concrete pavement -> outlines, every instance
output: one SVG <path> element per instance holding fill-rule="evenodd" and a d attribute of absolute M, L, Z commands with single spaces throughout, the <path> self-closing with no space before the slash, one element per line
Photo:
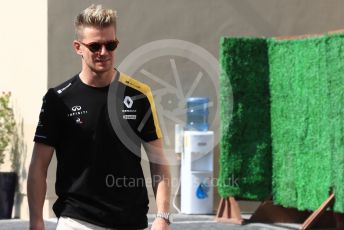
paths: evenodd
<path fill-rule="evenodd" d="M 298 229 L 299 225 L 295 224 L 278 224 L 270 225 L 272 224 L 253 223 L 240 226 L 231 224 L 220 223 L 214 222 L 214 216 L 210 215 L 191 215 L 175 214 L 173 223 L 170 226 L 170 230 L 227 230 L 246 230 L 244 229 L 253 230 L 287 230 Z M 0 220 L 0 230 L 28 230 L 29 224 L 27 220 L 12 219 L 10 220 Z M 52 219 L 48 219 L 45 221 L 46 225 L 46 230 L 54 230 L 56 226 L 57 220 L 56 218 Z M 154 215 L 149 214 L 148 217 L 150 226 L 154 219 Z M 242 216 L 246 219 L 249 216 Z"/>

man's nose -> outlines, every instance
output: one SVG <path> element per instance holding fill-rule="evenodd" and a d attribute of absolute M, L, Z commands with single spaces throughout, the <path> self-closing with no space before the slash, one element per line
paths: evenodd
<path fill-rule="evenodd" d="M 103 55 L 107 53 L 108 52 L 104 44 L 103 43 L 100 49 L 100 54 Z"/>

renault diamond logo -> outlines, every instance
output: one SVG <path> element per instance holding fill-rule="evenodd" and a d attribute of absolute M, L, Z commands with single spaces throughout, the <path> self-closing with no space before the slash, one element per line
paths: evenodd
<path fill-rule="evenodd" d="M 128 96 L 127 95 L 124 99 L 123 103 L 125 104 L 127 108 L 131 108 L 133 104 L 133 100 Z"/>

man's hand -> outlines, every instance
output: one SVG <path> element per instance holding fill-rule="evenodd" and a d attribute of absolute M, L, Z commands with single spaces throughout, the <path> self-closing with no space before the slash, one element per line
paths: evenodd
<path fill-rule="evenodd" d="M 168 230 L 169 228 L 169 226 L 167 222 L 165 222 L 167 221 L 161 218 L 155 218 L 155 219 L 152 225 L 151 230 Z"/>

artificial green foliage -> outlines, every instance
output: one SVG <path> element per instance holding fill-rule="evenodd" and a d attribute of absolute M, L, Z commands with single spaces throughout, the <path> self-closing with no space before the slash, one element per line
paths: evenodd
<path fill-rule="evenodd" d="M 328 127 L 327 129 L 330 134 L 330 139 L 328 147 L 332 154 L 331 160 L 332 168 L 332 173 L 331 177 L 332 187 L 335 193 L 335 198 L 334 209 L 335 211 L 344 213 L 344 33 L 339 34 L 334 34 L 326 36 L 326 61 L 327 69 L 326 67 L 328 82 L 328 91 L 327 102 L 328 112 L 327 123 Z"/>
<path fill-rule="evenodd" d="M 344 190 L 344 147 L 343 129 L 344 113 L 343 108 L 344 96 L 344 45 L 343 34 L 333 34 L 324 36 L 287 40 L 279 40 L 271 39 L 269 43 L 269 55 L 271 102 L 271 111 L 273 166 L 273 195 L 275 203 L 288 207 L 295 207 L 301 210 L 309 209 L 316 210 L 328 196 L 331 189 L 335 191 L 336 196 L 335 211 L 344 212 L 343 198 Z"/>
<path fill-rule="evenodd" d="M 218 191 L 222 197 L 234 196 L 246 199 L 261 200 L 267 197 L 271 191 L 271 149 L 270 110 L 269 95 L 267 43 L 266 39 L 238 38 L 222 38 L 220 44 L 220 63 L 221 67 L 220 88 L 221 119 L 220 164 L 220 172 L 218 184 Z M 232 112 L 230 109 L 232 105 L 229 103 L 234 103 Z M 230 95 L 231 90 L 234 96 Z"/>
<path fill-rule="evenodd" d="M 2 95 L 0 95 L 0 164 L 2 164 L 4 160 L 4 152 L 10 143 L 13 136 L 14 131 L 15 127 L 14 115 L 13 114 L 12 108 L 9 107 L 10 93 L 2 93 Z"/>
<path fill-rule="evenodd" d="M 251 38 L 222 38 L 220 50 L 221 74 L 220 84 L 221 122 L 221 140 L 220 173 L 218 187 L 221 197 L 232 196 L 250 199 L 263 199 L 271 190 L 270 183 L 272 179 L 272 190 L 274 202 L 287 207 L 294 207 L 300 210 L 316 210 L 328 196 L 330 192 L 335 191 L 334 211 L 344 213 L 344 33 L 337 33 L 314 37 L 305 37 L 297 39 L 284 40 Z M 271 180 L 271 147 L 270 133 L 272 138 L 273 176 Z M 233 111 L 230 110 L 230 103 L 233 103 Z M 268 91 L 269 83 L 271 96 Z M 269 112 L 271 108 L 271 118 Z"/>
<path fill-rule="evenodd" d="M 273 150 L 273 175 L 274 201 L 285 206 L 294 207 L 301 209 L 315 209 L 329 196 L 330 178 L 330 152 L 325 150 L 329 139 L 328 132 L 323 132 L 326 127 L 323 117 L 327 110 L 321 106 L 327 89 L 326 80 L 324 74 L 325 58 L 322 54 L 325 47 L 325 41 L 319 38 L 311 38 L 307 39 L 279 41 L 271 41 L 269 48 L 270 59 L 271 107 Z M 319 135 L 323 136 L 324 143 L 319 142 Z"/>

